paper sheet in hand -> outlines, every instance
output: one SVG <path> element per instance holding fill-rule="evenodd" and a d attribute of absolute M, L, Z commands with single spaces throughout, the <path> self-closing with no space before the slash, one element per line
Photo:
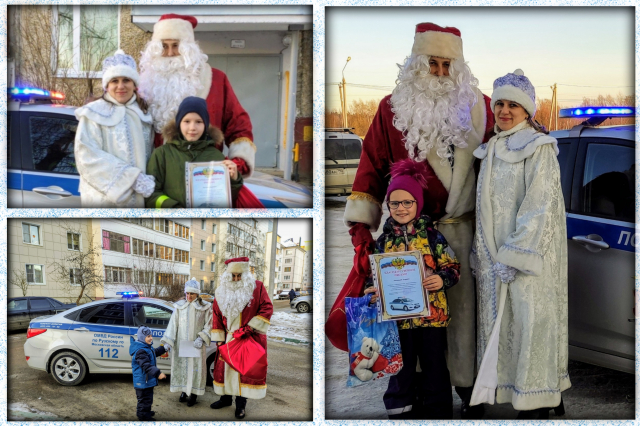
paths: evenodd
<path fill-rule="evenodd" d="M 187 208 L 228 208 L 232 207 L 230 183 L 230 177 L 227 167 L 221 162 L 199 162 L 191 163 L 187 162 L 185 165 L 185 179 L 187 198 Z"/>
<path fill-rule="evenodd" d="M 199 358 L 201 355 L 201 351 L 193 346 L 194 341 L 185 340 L 181 340 L 179 348 L 179 357 L 190 357 Z"/>

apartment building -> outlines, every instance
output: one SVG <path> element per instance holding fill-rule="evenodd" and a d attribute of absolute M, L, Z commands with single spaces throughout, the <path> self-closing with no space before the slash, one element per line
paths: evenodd
<path fill-rule="evenodd" d="M 282 260 L 280 278 L 283 290 L 289 290 L 292 288 L 297 291 L 302 290 L 302 284 L 303 278 L 305 250 L 300 245 L 293 242 L 291 238 L 282 243 Z"/>
<path fill-rule="evenodd" d="M 202 291 L 213 295 L 215 287 L 215 278 L 217 275 L 218 237 L 218 233 L 220 229 L 220 219 L 208 219 L 192 219 L 190 248 L 191 252 L 190 277 L 194 277 L 200 283 Z"/>

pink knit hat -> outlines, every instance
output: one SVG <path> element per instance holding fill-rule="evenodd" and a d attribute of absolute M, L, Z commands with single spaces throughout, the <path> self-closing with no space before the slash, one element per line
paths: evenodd
<path fill-rule="evenodd" d="M 424 192 L 427 188 L 427 171 L 423 162 L 417 162 L 411 159 L 407 159 L 394 163 L 391 167 L 391 181 L 388 187 L 386 195 L 387 203 L 392 192 L 396 190 L 403 190 L 409 192 L 414 198 L 417 204 L 416 217 L 420 217 L 424 203 Z"/>

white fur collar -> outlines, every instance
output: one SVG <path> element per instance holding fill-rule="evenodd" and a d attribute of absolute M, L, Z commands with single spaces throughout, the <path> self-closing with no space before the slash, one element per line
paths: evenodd
<path fill-rule="evenodd" d="M 552 143 L 557 156 L 559 152 L 556 139 L 543 133 L 538 132 L 534 129 L 525 121 L 509 130 L 497 133 L 490 141 L 474 151 L 474 155 L 478 158 L 482 159 L 487 156 L 487 144 L 495 144 L 495 156 L 501 160 L 510 163 L 515 163 L 523 161 L 532 156 L 539 146 Z"/>
<path fill-rule="evenodd" d="M 211 86 L 212 82 L 212 70 L 210 65 L 206 64 L 205 65 L 203 70 L 200 74 L 200 81 L 202 85 L 202 91 L 196 94 L 196 96 L 202 98 L 206 100 L 210 91 Z"/>
<path fill-rule="evenodd" d="M 123 118 L 127 109 L 133 112 L 139 117 L 141 121 L 148 124 L 152 124 L 152 119 L 151 114 L 143 112 L 137 104 L 135 95 L 125 104 L 120 104 L 107 93 L 105 93 L 105 99 L 99 99 L 75 110 L 75 115 L 78 120 L 84 116 L 100 125 L 111 127 L 117 125 Z"/>
<path fill-rule="evenodd" d="M 211 309 L 211 303 L 204 300 L 200 299 L 200 303 L 196 303 L 197 300 L 191 303 L 188 302 L 184 299 L 183 299 L 176 302 L 174 303 L 174 307 L 179 310 L 182 310 L 188 308 L 190 304 L 191 305 L 197 310 L 199 311 L 203 311 L 209 309 Z"/>

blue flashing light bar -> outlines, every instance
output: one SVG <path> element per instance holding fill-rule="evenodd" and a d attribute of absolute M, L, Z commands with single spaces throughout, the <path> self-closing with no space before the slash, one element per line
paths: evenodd
<path fill-rule="evenodd" d="M 559 118 L 578 118 L 601 117 L 611 118 L 612 117 L 635 117 L 635 107 L 617 107 L 613 106 L 609 107 L 601 107 L 591 106 L 589 107 L 582 107 L 561 109 L 559 112 Z"/>
<path fill-rule="evenodd" d="M 142 291 L 138 292 L 131 291 L 129 292 L 117 292 L 116 295 L 122 295 L 123 298 L 128 298 L 139 297 L 142 293 Z"/>
<path fill-rule="evenodd" d="M 10 96 L 20 98 L 26 98 L 35 97 L 45 99 L 65 100 L 65 95 L 62 93 L 54 91 L 50 91 L 43 89 L 39 88 L 25 87 L 15 87 L 7 89 Z"/>

